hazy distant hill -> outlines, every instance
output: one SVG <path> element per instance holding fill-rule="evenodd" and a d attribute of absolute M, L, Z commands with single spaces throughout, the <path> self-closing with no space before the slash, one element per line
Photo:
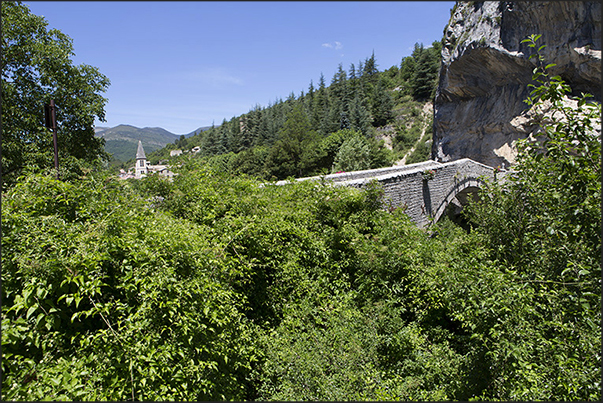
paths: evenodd
<path fill-rule="evenodd" d="M 205 127 L 201 127 L 185 135 L 186 138 L 193 136 L 207 130 L 211 128 L 211 126 L 207 126 Z"/>
<path fill-rule="evenodd" d="M 172 133 L 162 128 L 154 127 L 139 128 L 129 125 L 119 125 L 113 128 L 101 127 L 95 127 L 95 135 L 105 139 L 105 149 L 108 153 L 113 154 L 115 159 L 124 162 L 134 158 L 137 150 L 138 141 L 141 140 L 146 153 L 148 154 L 158 149 L 165 147 L 168 143 L 172 143 L 180 138 L 180 135 Z M 189 137 L 200 132 L 208 129 L 208 127 L 202 127 L 184 136 Z"/>

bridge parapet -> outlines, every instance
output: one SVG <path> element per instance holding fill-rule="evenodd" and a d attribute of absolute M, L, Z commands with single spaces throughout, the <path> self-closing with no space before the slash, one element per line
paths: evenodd
<path fill-rule="evenodd" d="M 429 169 L 436 166 L 443 165 L 434 161 L 427 161 L 409 165 L 402 165 L 390 167 L 348 172 L 343 172 L 319 176 L 300 178 L 296 179 L 297 181 L 314 180 L 325 180 L 337 183 L 369 178 L 373 178 L 384 175 L 405 172 L 420 168 L 425 169 Z M 282 185 L 288 183 L 287 179 L 276 182 L 277 185 Z"/>
<path fill-rule="evenodd" d="M 424 227 L 433 222 L 437 222 L 444 214 L 449 205 L 455 205 L 459 210 L 466 201 L 468 194 L 476 193 L 485 180 L 500 180 L 505 176 L 506 170 L 496 173 L 494 168 L 466 158 L 446 163 L 441 163 L 430 161 L 415 164 L 377 169 L 304 178 L 297 180 L 330 180 L 333 184 L 361 188 L 376 180 L 381 184 L 384 190 L 384 207 L 389 209 L 402 208 L 412 221 L 420 227 Z M 284 184 L 288 181 L 281 181 L 276 184 Z"/>

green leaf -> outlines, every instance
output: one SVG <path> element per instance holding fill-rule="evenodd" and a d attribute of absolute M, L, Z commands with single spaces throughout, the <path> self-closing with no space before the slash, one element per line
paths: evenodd
<path fill-rule="evenodd" d="M 36 292 L 36 296 L 40 299 L 44 299 L 47 296 L 48 292 L 47 290 L 40 287 L 39 287 Z"/>
<path fill-rule="evenodd" d="M 29 319 L 32 314 L 37 310 L 38 306 L 36 305 L 34 305 L 29 308 L 26 314 L 26 319 Z"/>
<path fill-rule="evenodd" d="M 30 296 L 31 295 L 33 291 L 33 287 L 29 286 L 30 287 L 25 288 L 23 292 L 23 297 L 24 301 L 27 301 Z"/>
<path fill-rule="evenodd" d="M 84 297 L 78 294 L 77 293 L 74 297 L 76 305 L 76 308 L 79 308 L 79 305 L 81 301 L 83 298 Z"/>
<path fill-rule="evenodd" d="M 44 313 L 40 313 L 40 315 L 39 313 L 36 319 L 35 324 L 37 327 L 41 321 L 44 319 L 46 315 Z"/>

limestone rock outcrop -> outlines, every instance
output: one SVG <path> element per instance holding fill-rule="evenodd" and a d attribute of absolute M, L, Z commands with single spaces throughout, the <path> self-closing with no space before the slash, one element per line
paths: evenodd
<path fill-rule="evenodd" d="M 575 96 L 583 92 L 593 94 L 597 101 L 601 102 L 601 4 L 597 1 L 581 1 L 501 2 L 497 1 L 475 2 L 456 2 L 449 23 L 444 32 L 440 78 L 434 105 L 434 138 L 431 157 L 440 163 L 467 157 L 491 166 L 508 166 L 514 162 L 515 153 L 514 144 L 517 139 L 528 137 L 537 129 L 526 112 L 529 106 L 524 102 L 530 91 L 528 84 L 532 82 L 532 73 L 538 58 L 528 58 L 535 51 L 522 41 L 532 34 L 542 34 L 539 44 L 547 45 L 541 52 L 547 63 L 557 63 L 549 72 L 553 75 L 560 75 L 571 87 Z"/>

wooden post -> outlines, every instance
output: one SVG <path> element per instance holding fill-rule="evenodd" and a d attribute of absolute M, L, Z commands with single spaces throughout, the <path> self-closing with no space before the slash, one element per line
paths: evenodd
<path fill-rule="evenodd" d="M 56 115 L 55 111 L 56 107 L 54 101 L 55 100 L 50 100 L 50 105 L 45 105 L 45 123 L 47 128 L 51 128 L 53 131 L 54 156 L 54 164 L 57 174 L 57 179 L 59 179 L 58 149 L 57 136 Z"/>

